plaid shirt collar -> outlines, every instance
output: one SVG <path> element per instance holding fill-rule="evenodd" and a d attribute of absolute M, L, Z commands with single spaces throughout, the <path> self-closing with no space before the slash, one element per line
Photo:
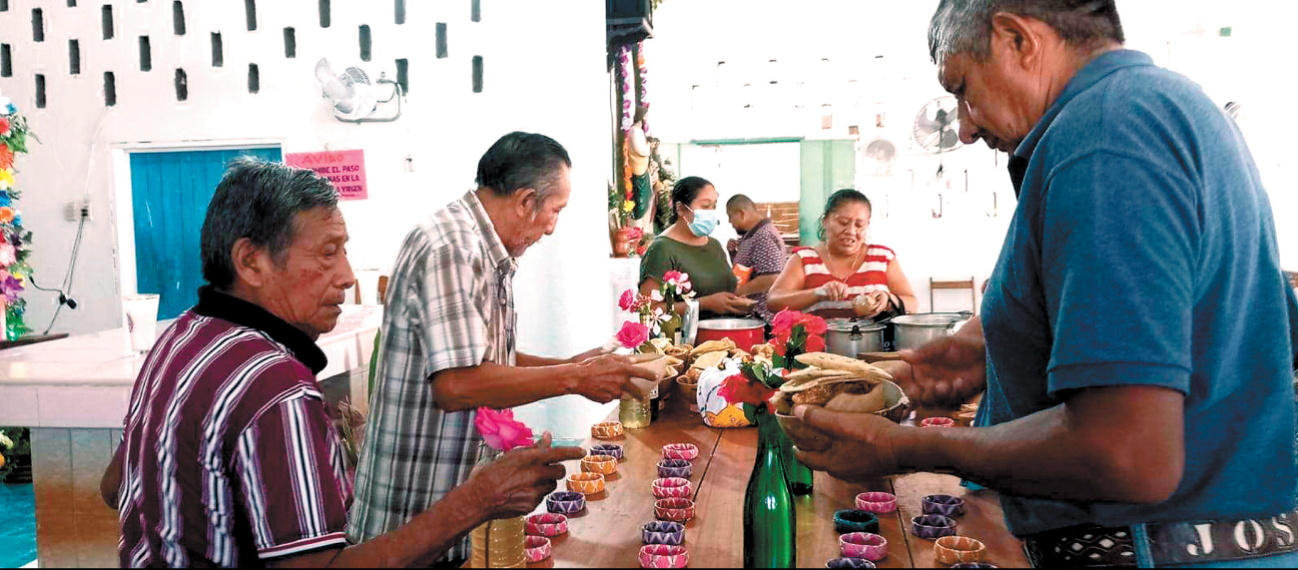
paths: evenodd
<path fill-rule="evenodd" d="M 499 271 L 506 271 L 511 275 L 517 270 L 517 259 L 511 256 L 499 236 L 476 191 L 470 190 L 462 199 L 476 223 L 480 233 L 486 244 L 493 266 Z"/>

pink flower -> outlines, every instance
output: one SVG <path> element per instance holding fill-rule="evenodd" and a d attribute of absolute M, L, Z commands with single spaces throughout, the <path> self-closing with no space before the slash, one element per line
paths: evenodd
<path fill-rule="evenodd" d="M 511 410 L 496 411 L 486 407 L 480 407 L 475 415 L 474 424 L 488 446 L 499 451 L 507 451 L 519 447 L 527 447 L 533 445 L 533 431 L 522 423 L 513 419 L 513 414 Z"/>
<path fill-rule="evenodd" d="M 2 243 L 0 246 L 0 267 L 4 267 L 7 268 L 16 262 L 16 251 L 13 245 L 6 243 Z"/>
<path fill-rule="evenodd" d="M 678 271 L 672 270 L 673 271 L 668 271 L 664 274 L 663 279 L 665 283 L 672 284 L 674 285 L 680 281 L 681 281 L 684 276 L 684 274 Z"/>
<path fill-rule="evenodd" d="M 632 310 L 635 305 L 636 296 L 634 290 L 628 288 L 621 296 L 619 300 L 619 306 L 622 310 L 627 311 Z"/>
<path fill-rule="evenodd" d="M 649 328 L 642 324 L 631 321 L 626 321 L 616 336 L 617 340 L 621 343 L 623 347 L 630 349 L 634 349 L 645 343 L 649 337 Z"/>
<path fill-rule="evenodd" d="M 776 336 L 781 336 L 790 331 L 793 325 L 797 323 L 802 313 L 785 309 L 776 314 L 772 321 L 772 334 Z"/>

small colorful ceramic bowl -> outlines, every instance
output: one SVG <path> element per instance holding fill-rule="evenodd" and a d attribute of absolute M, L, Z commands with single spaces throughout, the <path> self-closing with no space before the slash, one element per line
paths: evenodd
<path fill-rule="evenodd" d="M 615 439 L 623 435 L 623 425 L 619 422 L 601 422 L 593 425 L 591 429 L 593 437 L 597 439 Z"/>
<path fill-rule="evenodd" d="M 834 515 L 834 523 L 835 531 L 841 534 L 857 532 L 873 533 L 877 534 L 879 530 L 879 519 L 871 512 L 855 509 L 837 511 Z"/>
<path fill-rule="evenodd" d="M 624 457 L 624 449 L 622 445 L 618 444 L 597 444 L 589 448 L 589 455 L 600 455 L 611 456 L 621 461 Z"/>
<path fill-rule="evenodd" d="M 529 563 L 537 563 L 550 558 L 552 552 L 551 539 L 540 536 L 527 536 L 525 539 L 525 552 L 526 558 Z"/>
<path fill-rule="evenodd" d="M 562 514 L 550 513 L 543 513 L 527 517 L 525 527 L 525 535 L 535 536 L 554 537 L 567 533 L 568 529 L 568 520 L 566 516 Z"/>
<path fill-rule="evenodd" d="M 552 513 L 565 514 L 570 514 L 579 512 L 585 508 L 585 496 L 578 492 L 568 491 L 552 493 L 546 500 L 547 510 Z"/>
<path fill-rule="evenodd" d="M 862 558 L 872 561 L 882 560 L 888 553 L 888 544 L 885 538 L 877 534 L 860 532 L 841 535 L 839 539 L 842 557 L 855 558 Z"/>
<path fill-rule="evenodd" d="M 670 498 L 690 498 L 692 495 L 692 486 L 690 481 L 684 478 L 674 477 L 672 478 L 662 478 L 654 480 L 652 484 L 652 490 L 653 496 L 657 499 Z"/>
<path fill-rule="evenodd" d="M 832 559 L 827 562 L 825 568 L 844 569 L 870 569 L 877 568 L 875 564 L 867 559 L 859 558 L 847 558 L 845 557 Z"/>
<path fill-rule="evenodd" d="M 699 453 L 697 446 L 687 443 L 676 443 L 665 445 L 662 449 L 662 454 L 665 459 L 679 459 L 691 461 L 698 457 Z"/>
<path fill-rule="evenodd" d="M 605 480 L 604 475 L 597 473 L 586 472 L 572 474 L 567 477 L 567 487 L 569 491 L 581 493 L 584 495 L 591 495 L 599 493 L 605 490 Z"/>
<path fill-rule="evenodd" d="M 692 500 L 685 498 L 668 498 L 657 500 L 654 505 L 655 515 L 659 520 L 663 520 L 682 523 L 683 524 L 694 518 L 695 514 L 695 505 Z"/>
<path fill-rule="evenodd" d="M 655 521 L 645 524 L 642 528 L 642 541 L 646 544 L 659 544 L 673 546 L 680 546 L 684 540 L 684 527 L 682 523 L 667 521 Z"/>
<path fill-rule="evenodd" d="M 954 518 L 963 515 L 964 500 L 960 498 L 950 495 L 927 495 L 922 500 L 922 513 L 927 514 L 941 515 Z"/>
<path fill-rule="evenodd" d="M 924 419 L 920 423 L 920 427 L 955 427 L 956 423 L 955 420 L 949 417 L 940 416 L 938 417 L 932 417 Z"/>
<path fill-rule="evenodd" d="M 680 459 L 665 459 L 658 462 L 657 469 L 659 478 L 684 478 L 688 479 L 692 474 L 692 466 L 689 461 Z"/>
<path fill-rule="evenodd" d="M 855 498 L 855 502 L 857 509 L 874 513 L 887 513 L 896 511 L 896 496 L 890 493 L 880 492 L 868 492 L 859 494 Z"/>
<path fill-rule="evenodd" d="M 606 455 L 589 455 L 581 460 L 581 468 L 583 472 L 596 473 L 603 475 L 611 475 L 617 471 L 617 458 Z"/>
<path fill-rule="evenodd" d="M 939 563 L 948 565 L 960 563 L 981 562 L 985 556 L 986 548 L 982 542 L 972 538 L 961 536 L 946 536 L 936 540 L 934 547 L 935 551 L 935 558 Z"/>
<path fill-rule="evenodd" d="M 647 545 L 640 548 L 639 559 L 641 567 L 647 569 L 674 569 L 685 568 L 688 563 L 688 552 L 684 547 L 667 545 Z"/>
<path fill-rule="evenodd" d="M 921 538 L 932 540 L 946 536 L 952 536 L 956 534 L 956 521 L 951 518 L 940 515 L 925 515 L 912 518 L 911 530 L 914 535 Z"/>
<path fill-rule="evenodd" d="M 981 569 L 994 569 L 999 567 L 996 565 L 984 562 L 972 562 L 968 563 L 959 563 L 951 565 L 950 568 L 958 568 Z"/>

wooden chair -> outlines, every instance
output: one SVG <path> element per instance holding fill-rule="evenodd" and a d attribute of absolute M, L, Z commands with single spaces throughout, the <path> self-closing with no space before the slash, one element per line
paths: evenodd
<path fill-rule="evenodd" d="M 975 278 L 971 276 L 968 280 L 958 280 L 950 281 L 930 279 L 930 311 L 936 312 L 935 305 L 935 290 L 953 290 L 968 289 L 971 297 L 971 311 L 977 314 L 977 302 L 975 284 Z"/>

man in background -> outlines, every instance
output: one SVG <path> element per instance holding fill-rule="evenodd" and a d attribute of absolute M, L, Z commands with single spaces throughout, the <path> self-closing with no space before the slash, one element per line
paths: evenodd
<path fill-rule="evenodd" d="M 767 292 L 783 269 L 787 256 L 783 240 L 773 222 L 758 210 L 755 203 L 748 197 L 742 194 L 737 194 L 729 199 L 726 206 L 728 219 L 740 237 L 731 249 L 732 263 L 737 273 L 748 273 L 747 277 L 742 276 L 735 295 L 755 299 L 754 313 L 770 324 L 773 316 L 766 306 Z"/>

